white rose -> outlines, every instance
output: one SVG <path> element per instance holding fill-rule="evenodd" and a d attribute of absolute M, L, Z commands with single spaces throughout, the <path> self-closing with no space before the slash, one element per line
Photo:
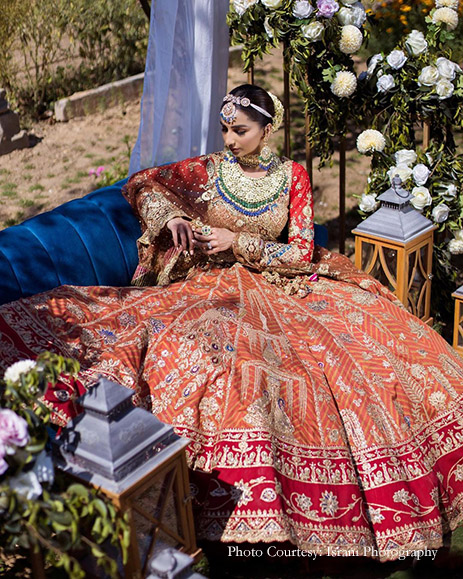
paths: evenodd
<path fill-rule="evenodd" d="M 237 13 L 240 16 L 244 16 L 243 15 L 247 9 L 248 5 L 246 0 L 233 0 L 233 5 L 234 9 Z"/>
<path fill-rule="evenodd" d="M 272 27 L 270 25 L 268 19 L 268 17 L 266 17 L 264 21 L 264 28 L 268 37 L 271 39 L 274 36 Z"/>
<path fill-rule="evenodd" d="M 352 54 L 358 51 L 362 45 L 363 41 L 363 37 L 362 33 L 358 28 L 353 25 L 347 25 L 342 27 L 341 32 L 341 36 L 339 44 L 340 51 L 346 54 Z"/>
<path fill-rule="evenodd" d="M 379 53 L 372 56 L 369 61 L 367 71 L 367 77 L 370 78 L 373 74 L 376 68 L 377 64 L 383 61 L 383 55 Z"/>
<path fill-rule="evenodd" d="M 453 10 L 457 10 L 459 6 L 459 0 L 436 0 L 435 4 L 437 8 L 447 7 L 453 9 Z"/>
<path fill-rule="evenodd" d="M 440 196 L 447 201 L 451 201 L 453 199 L 457 196 L 458 191 L 457 187 L 453 184 L 446 185 L 442 184 L 441 184 L 435 187 L 439 190 L 439 192 Z"/>
<path fill-rule="evenodd" d="M 376 130 L 368 129 L 359 134 L 356 142 L 357 148 L 360 153 L 365 154 L 371 152 L 381 152 L 385 149 L 386 142 L 385 138 L 382 133 Z"/>
<path fill-rule="evenodd" d="M 405 54 L 402 50 L 393 50 L 387 57 L 387 61 L 389 65 L 393 68 L 397 70 L 401 68 L 405 63 L 407 60 L 407 58 Z"/>
<path fill-rule="evenodd" d="M 348 25 L 352 25 L 353 23 L 353 12 L 351 8 L 346 6 L 344 6 L 340 8 L 340 9 L 336 14 L 336 16 L 339 22 L 342 26 Z"/>
<path fill-rule="evenodd" d="M 383 74 L 378 80 L 376 84 L 376 85 L 378 92 L 386 92 L 388 91 L 395 86 L 395 82 L 393 76 L 390 74 Z"/>
<path fill-rule="evenodd" d="M 437 8 L 432 15 L 432 22 L 436 24 L 440 23 L 444 23 L 448 30 L 453 30 L 457 27 L 458 23 L 458 13 L 454 10 L 450 8 L 446 7 Z"/>
<path fill-rule="evenodd" d="M 432 198 L 427 188 L 423 186 L 413 187 L 412 194 L 412 198 L 410 202 L 417 210 L 421 210 L 425 207 L 430 205 L 432 202 Z"/>
<path fill-rule="evenodd" d="M 284 0 L 261 0 L 261 3 L 268 8 L 270 8 L 275 9 L 280 7 L 283 1 Z"/>
<path fill-rule="evenodd" d="M 250 7 L 258 2 L 258 0 L 233 0 L 232 3 L 236 12 L 237 12 L 239 16 L 242 16 L 245 12 Z"/>
<path fill-rule="evenodd" d="M 428 179 L 430 172 L 430 171 L 427 166 L 421 163 L 416 165 L 413 169 L 413 178 L 417 186 L 418 185 L 425 185 Z"/>
<path fill-rule="evenodd" d="M 293 15 L 295 18 L 302 19 L 308 18 L 314 10 L 313 8 L 307 0 L 296 0 L 296 1 L 293 7 Z"/>
<path fill-rule="evenodd" d="M 432 212 L 432 216 L 433 220 L 437 223 L 442 223 L 448 219 L 450 209 L 449 208 L 446 204 L 443 203 L 433 208 Z"/>
<path fill-rule="evenodd" d="M 366 12 L 364 7 L 361 2 L 356 1 L 352 6 L 342 6 L 336 15 L 341 25 L 353 25 L 357 27 L 357 28 L 361 28 L 364 23 L 366 19 Z"/>
<path fill-rule="evenodd" d="M 437 82 L 436 87 L 436 91 L 439 96 L 440 101 L 441 100 L 449 98 L 453 94 L 454 90 L 454 85 L 448 80 L 442 79 Z"/>
<path fill-rule="evenodd" d="M 324 27 L 322 23 L 318 21 L 314 21 L 307 25 L 302 25 L 301 29 L 303 36 L 312 42 L 315 42 L 321 39 L 323 35 Z"/>
<path fill-rule="evenodd" d="M 394 177 L 398 175 L 402 182 L 405 183 L 412 175 L 412 169 L 407 165 L 403 164 L 399 164 L 392 167 L 388 170 L 387 174 L 391 183 Z"/>
<path fill-rule="evenodd" d="M 362 194 L 361 200 L 359 204 L 359 209 L 365 212 L 373 212 L 376 208 L 378 204 L 375 195 L 371 194 Z"/>
<path fill-rule="evenodd" d="M 412 30 L 410 34 L 406 38 L 405 44 L 409 49 L 414 56 L 418 56 L 427 50 L 428 45 L 424 35 L 421 31 L 416 30 Z"/>
<path fill-rule="evenodd" d="M 353 19 L 352 23 L 360 29 L 365 22 L 367 17 L 365 8 L 361 2 L 357 1 L 352 5 Z"/>
<path fill-rule="evenodd" d="M 439 78 L 439 72 L 437 68 L 433 66 L 424 66 L 418 78 L 418 84 L 426 86 L 433 86 L 438 82 Z"/>
<path fill-rule="evenodd" d="M 342 98 L 349 97 L 354 93 L 357 87 L 357 80 L 355 74 L 349 71 L 339 71 L 330 87 L 332 92 L 337 96 Z"/>
<path fill-rule="evenodd" d="M 438 70 L 441 77 L 448 80 L 453 80 L 457 71 L 461 72 L 460 66 L 456 63 L 448 59 L 443 57 L 439 57 L 436 61 L 436 65 Z"/>
<path fill-rule="evenodd" d="M 403 149 L 398 151 L 393 155 L 398 166 L 400 164 L 411 165 L 415 163 L 417 159 L 417 156 L 414 150 Z"/>

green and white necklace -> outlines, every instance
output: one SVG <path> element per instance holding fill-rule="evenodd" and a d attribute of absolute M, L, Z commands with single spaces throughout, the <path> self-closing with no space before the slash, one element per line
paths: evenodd
<path fill-rule="evenodd" d="M 250 216 L 258 216 L 272 208 L 280 195 L 288 193 L 288 176 L 285 168 L 276 155 L 271 167 L 265 176 L 258 178 L 248 177 L 242 170 L 236 158 L 231 152 L 227 152 L 219 165 L 215 185 L 216 190 L 222 199 L 241 213 Z"/>

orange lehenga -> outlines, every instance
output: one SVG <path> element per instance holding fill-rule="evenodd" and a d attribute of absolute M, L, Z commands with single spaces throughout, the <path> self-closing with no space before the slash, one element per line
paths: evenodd
<path fill-rule="evenodd" d="M 63 382 L 45 397 L 60 425 L 74 413 L 73 399 L 101 373 L 134 390 L 134 400 L 191 440 L 187 453 L 200 508 L 197 519 L 198 537 L 229 542 L 291 541 L 300 548 L 321 554 L 356 553 L 389 561 L 417 549 L 440 547 L 444 533 L 455 528 L 463 520 L 463 361 L 441 337 L 398 305 L 393 295 L 377 281 L 355 269 L 348 259 L 313 246 L 312 201 L 310 184 L 304 168 L 291 161 L 276 161 L 261 185 L 238 173 L 230 154 L 218 153 L 136 173 L 124 192 L 141 221 L 143 234 L 139 241 L 140 262 L 131 287 L 63 287 L 0 307 L 0 350 L 2 367 L 46 349 L 77 358 L 82 366 L 78 387 Z M 191 257 L 175 251 L 165 225 L 170 218 L 183 215 L 200 223 L 239 231 L 231 250 L 210 260 L 198 252 Z"/>

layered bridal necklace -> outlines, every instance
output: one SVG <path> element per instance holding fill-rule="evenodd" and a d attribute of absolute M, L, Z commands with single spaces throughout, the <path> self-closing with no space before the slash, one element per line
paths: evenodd
<path fill-rule="evenodd" d="M 236 157 L 229 150 L 219 164 L 215 186 L 216 190 L 223 200 L 235 208 L 239 212 L 249 216 L 258 216 L 271 209 L 281 194 L 288 194 L 288 176 L 285 168 L 276 155 L 270 168 L 263 177 L 253 178 L 246 175 L 241 168 Z"/>

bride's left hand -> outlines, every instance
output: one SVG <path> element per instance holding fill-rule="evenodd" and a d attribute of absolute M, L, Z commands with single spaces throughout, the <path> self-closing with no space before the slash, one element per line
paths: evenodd
<path fill-rule="evenodd" d="M 218 228 L 212 227 L 210 235 L 204 235 L 199 231 L 194 231 L 194 235 L 195 245 L 199 247 L 206 255 L 212 255 L 229 249 L 232 245 L 233 241 L 237 234 L 225 228 Z"/>

